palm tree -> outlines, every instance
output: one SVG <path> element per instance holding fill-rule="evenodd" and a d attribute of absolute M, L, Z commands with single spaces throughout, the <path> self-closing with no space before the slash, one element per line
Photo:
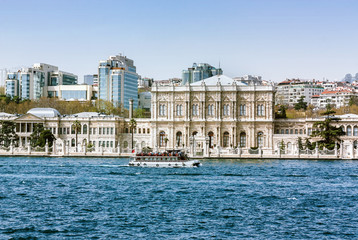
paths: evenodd
<path fill-rule="evenodd" d="M 81 123 L 77 120 L 75 120 L 72 125 L 72 127 L 75 131 L 75 139 L 76 137 L 75 145 L 76 153 L 78 150 L 78 143 L 77 145 L 78 139 L 78 132 L 81 131 Z"/>
<path fill-rule="evenodd" d="M 135 127 L 136 129 L 137 124 L 136 120 L 133 118 L 132 118 L 129 123 L 131 131 L 132 136 L 131 143 L 132 150 L 133 150 L 134 138 L 134 134 L 133 136 L 134 132 Z"/>

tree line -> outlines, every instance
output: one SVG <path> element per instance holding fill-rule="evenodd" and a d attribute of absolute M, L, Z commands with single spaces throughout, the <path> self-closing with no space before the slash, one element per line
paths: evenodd
<path fill-rule="evenodd" d="M 31 100 L 27 99 L 23 100 L 17 96 L 13 97 L 8 96 L 4 95 L 0 95 L 0 112 L 4 112 L 12 114 L 24 114 L 28 111 L 33 108 L 53 108 L 59 111 L 61 115 L 69 115 L 78 113 L 83 112 L 95 112 L 102 113 L 108 115 L 115 115 L 124 117 L 128 117 L 128 110 L 121 107 L 109 101 L 100 100 L 90 101 L 67 101 L 59 100 L 56 98 L 48 98 L 44 97 L 37 100 Z M 134 117 L 139 118 L 150 117 L 147 112 L 142 109 L 134 109 Z"/>

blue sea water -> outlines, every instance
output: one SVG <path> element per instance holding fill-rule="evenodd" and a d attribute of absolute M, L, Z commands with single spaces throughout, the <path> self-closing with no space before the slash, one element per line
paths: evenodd
<path fill-rule="evenodd" d="M 99 158 L 48 158 L 4 157 L 0 159 L 0 239 L 355 239 L 358 235 L 358 161 L 252 160 L 241 161 L 217 160 L 204 161 L 202 168 L 172 169 L 142 168 L 125 167 L 129 159 Z"/>

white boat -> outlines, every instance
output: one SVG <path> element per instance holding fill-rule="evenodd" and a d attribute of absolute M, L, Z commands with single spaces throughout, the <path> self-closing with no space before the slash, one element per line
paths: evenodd
<path fill-rule="evenodd" d="M 159 153 L 138 153 L 130 159 L 129 166 L 142 167 L 166 167 L 170 168 L 191 167 L 199 167 L 201 164 L 199 160 L 191 160 L 183 153 L 179 151 L 167 151 L 169 152 Z"/>

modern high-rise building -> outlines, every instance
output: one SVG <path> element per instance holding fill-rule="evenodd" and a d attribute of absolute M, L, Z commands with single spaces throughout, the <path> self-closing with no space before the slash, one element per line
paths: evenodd
<path fill-rule="evenodd" d="M 98 83 L 98 76 L 97 74 L 94 74 L 90 75 L 84 75 L 84 84 L 91 85 L 97 85 Z"/>
<path fill-rule="evenodd" d="M 77 76 L 73 74 L 61 71 L 59 71 L 57 66 L 53 66 L 48 64 L 40 63 L 35 63 L 32 68 L 23 68 L 16 72 L 12 72 L 7 74 L 6 85 L 6 94 L 13 97 L 18 96 L 24 99 L 38 99 L 42 97 L 53 97 L 49 91 L 48 93 L 48 86 L 69 85 L 73 85 L 77 84 Z"/>
<path fill-rule="evenodd" d="M 223 73 L 222 69 L 220 68 L 216 69 L 216 68 L 206 63 L 194 63 L 192 67 L 182 71 L 182 85 L 184 85 L 187 83 L 191 83 L 199 81 L 216 75 L 222 75 Z"/>
<path fill-rule="evenodd" d="M 124 106 L 124 108 L 129 109 L 129 99 L 133 99 L 133 107 L 137 109 L 138 103 L 138 82 L 139 76 L 136 72 L 136 68 L 134 65 L 133 60 L 129 59 L 125 56 L 119 55 L 114 56 L 110 56 L 108 60 L 100 61 L 99 66 L 99 71 L 98 75 L 99 87 L 98 91 L 99 91 L 98 97 L 103 100 L 110 101 L 118 105 Z"/>

